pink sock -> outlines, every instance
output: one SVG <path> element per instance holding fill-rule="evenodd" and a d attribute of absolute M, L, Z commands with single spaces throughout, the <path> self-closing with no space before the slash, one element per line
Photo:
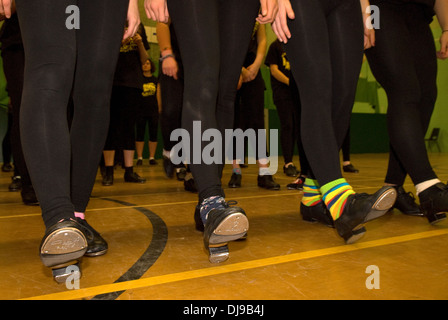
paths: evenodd
<path fill-rule="evenodd" d="M 85 218 L 85 214 L 81 212 L 74 212 L 75 217 L 77 217 L 84 220 Z"/>

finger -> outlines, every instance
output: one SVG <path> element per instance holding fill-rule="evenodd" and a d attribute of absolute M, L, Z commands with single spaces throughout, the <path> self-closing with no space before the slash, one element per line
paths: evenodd
<path fill-rule="evenodd" d="M 287 38 L 284 33 L 280 26 L 280 24 L 279 20 L 275 20 L 275 21 L 272 25 L 272 27 L 275 33 L 280 41 L 280 42 L 287 43 Z"/>
<path fill-rule="evenodd" d="M 134 33 L 135 28 L 134 21 L 133 19 L 129 19 L 128 22 L 128 27 L 125 31 L 123 36 L 123 40 L 125 40 L 133 36 L 135 32 Z"/>
<path fill-rule="evenodd" d="M 163 22 L 168 23 L 169 21 L 169 13 L 167 5 L 165 5 L 165 9 L 164 12 L 165 10 L 164 14 L 165 16 L 165 21 Z"/>
<path fill-rule="evenodd" d="M 158 12 L 156 6 L 155 8 L 153 4 L 152 3 L 149 7 L 150 16 L 153 21 L 159 21 L 158 18 Z"/>
<path fill-rule="evenodd" d="M 153 17 L 153 13 L 150 9 L 149 6 L 145 6 L 145 10 L 146 14 L 149 19 L 154 20 Z"/>
<path fill-rule="evenodd" d="M 167 17 L 167 9 L 166 4 L 164 7 L 160 6 L 158 12 L 158 18 L 160 22 L 166 23 L 168 22 Z"/>
<path fill-rule="evenodd" d="M 11 17 L 11 0 L 5 0 L 3 1 L 4 5 L 4 12 L 6 17 L 9 18 Z"/>
<path fill-rule="evenodd" d="M 289 19 L 295 19 L 295 14 L 293 10 L 290 2 L 287 2 L 285 7 L 287 15 Z"/>
<path fill-rule="evenodd" d="M 285 40 L 287 41 L 286 38 L 283 33 L 280 27 L 279 26 L 279 21 L 276 20 L 273 25 L 273 30 L 275 30 L 275 32 L 278 38 L 281 42 L 286 43 Z"/>
<path fill-rule="evenodd" d="M 375 46 L 376 40 L 375 31 L 373 30 L 371 30 L 370 35 L 370 39 L 372 46 Z"/>
<path fill-rule="evenodd" d="M 260 5 L 261 7 L 260 12 L 261 10 L 261 14 L 264 18 L 267 15 L 268 11 L 267 4 L 267 0 L 260 0 Z"/>
<path fill-rule="evenodd" d="M 291 34 L 289 28 L 287 24 L 287 20 L 285 15 L 282 15 L 282 17 L 280 21 L 281 25 L 281 28 L 283 32 L 288 39 L 291 38 Z"/>

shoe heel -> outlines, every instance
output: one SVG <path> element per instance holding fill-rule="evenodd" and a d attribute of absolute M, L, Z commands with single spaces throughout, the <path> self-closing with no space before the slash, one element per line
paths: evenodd
<path fill-rule="evenodd" d="M 73 261 L 69 262 L 66 264 L 52 267 L 52 270 L 53 278 L 57 283 L 62 284 L 66 283 L 68 278 L 71 277 L 74 279 L 80 279 L 82 274 L 81 273 L 80 261 L 79 260 L 77 261 Z"/>
<path fill-rule="evenodd" d="M 230 214 L 223 219 L 211 233 L 208 231 L 204 233 L 204 246 L 209 254 L 209 261 L 212 263 L 219 263 L 227 260 L 229 256 L 229 251 L 227 243 L 231 241 L 235 241 L 243 238 L 247 236 L 249 225 L 249 223 L 246 215 L 237 210 Z"/>
<path fill-rule="evenodd" d="M 305 214 L 302 214 L 302 220 L 309 223 L 314 224 L 318 222 L 319 221 Z"/>
<path fill-rule="evenodd" d="M 351 230 L 351 231 L 346 233 L 343 235 L 342 236 L 345 241 L 346 244 L 351 244 L 356 242 L 357 241 L 365 234 L 366 230 L 364 226 L 363 226 L 360 228 L 355 230 Z"/>
<path fill-rule="evenodd" d="M 383 213 L 387 212 L 390 208 L 392 208 L 395 203 L 397 197 L 397 193 L 395 189 L 393 188 L 386 188 L 386 187 L 379 191 L 382 193 L 380 194 L 372 207 L 372 209 L 373 209 L 379 212 Z"/>
<path fill-rule="evenodd" d="M 87 241 L 83 233 L 79 230 L 75 228 L 64 228 L 62 229 L 58 229 L 47 237 L 41 246 L 40 255 L 41 260 L 45 266 L 50 267 L 65 264 L 69 261 L 75 261 L 82 257 L 85 253 L 87 251 L 88 245 Z"/>
<path fill-rule="evenodd" d="M 209 255 L 209 259 L 210 263 L 214 263 L 214 264 L 223 262 L 229 259 L 229 250 L 226 242 L 225 244 L 221 244 L 220 246 L 209 246 L 208 249 Z"/>
<path fill-rule="evenodd" d="M 432 225 L 434 225 L 446 219 L 446 214 L 444 213 L 430 213 L 432 214 L 427 214 L 426 216 L 428 220 L 428 222 Z"/>

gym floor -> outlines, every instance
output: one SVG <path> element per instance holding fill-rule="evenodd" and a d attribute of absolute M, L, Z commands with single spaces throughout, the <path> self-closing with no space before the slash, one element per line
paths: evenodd
<path fill-rule="evenodd" d="M 108 241 L 109 249 L 106 255 L 94 258 L 84 258 L 81 263 L 82 277 L 67 284 L 57 284 L 52 277 L 51 270 L 43 266 L 39 258 L 38 249 L 44 230 L 39 207 L 22 205 L 19 192 L 8 192 L 11 173 L 0 172 L 0 300 L 28 299 L 181 300 L 209 299 L 214 300 L 313 300 L 319 299 L 402 300 L 448 300 L 448 219 L 432 227 L 425 218 L 406 216 L 395 209 L 384 216 L 367 224 L 365 236 L 353 245 L 345 245 L 334 229 L 318 224 L 310 224 L 301 219 L 299 208 L 302 191 L 287 190 L 286 185 L 294 180 L 285 176 L 280 168 L 275 177 L 282 188 L 278 191 L 269 191 L 257 187 L 257 166 L 253 165 L 243 169 L 242 189 L 225 188 L 227 200 L 236 200 L 248 215 L 250 226 L 247 240 L 229 243 L 230 259 L 218 265 L 210 264 L 202 240 L 202 234 L 195 230 L 193 216 L 197 195 L 184 190 L 182 182 L 164 177 L 161 159 L 155 167 L 150 165 L 146 159 L 144 165 L 134 170 L 147 179 L 145 184 L 124 183 L 122 168 L 116 169 L 114 186 L 103 187 L 99 173 L 86 215 L 88 221 Z M 345 177 L 357 192 L 373 193 L 382 186 L 387 166 L 388 154 L 354 154 L 351 161 L 360 173 L 343 173 Z M 445 184 L 448 179 L 448 153 L 429 153 L 430 159 L 436 172 Z M 231 165 L 226 165 L 222 185 L 227 186 L 231 173 Z M 416 193 L 411 181 L 407 178 L 404 189 Z"/>

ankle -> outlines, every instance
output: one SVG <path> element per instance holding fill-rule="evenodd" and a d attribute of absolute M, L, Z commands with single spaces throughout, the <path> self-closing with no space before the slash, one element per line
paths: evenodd
<path fill-rule="evenodd" d="M 416 184 L 415 187 L 417 196 L 418 196 L 423 192 L 429 188 L 441 182 L 439 179 L 430 179 L 432 180 L 428 180 L 421 183 Z"/>
<path fill-rule="evenodd" d="M 201 202 L 200 207 L 200 215 L 203 222 L 205 224 L 209 214 L 212 210 L 217 208 L 222 207 L 225 202 L 225 201 L 224 197 L 220 196 L 213 196 L 205 199 Z"/>

